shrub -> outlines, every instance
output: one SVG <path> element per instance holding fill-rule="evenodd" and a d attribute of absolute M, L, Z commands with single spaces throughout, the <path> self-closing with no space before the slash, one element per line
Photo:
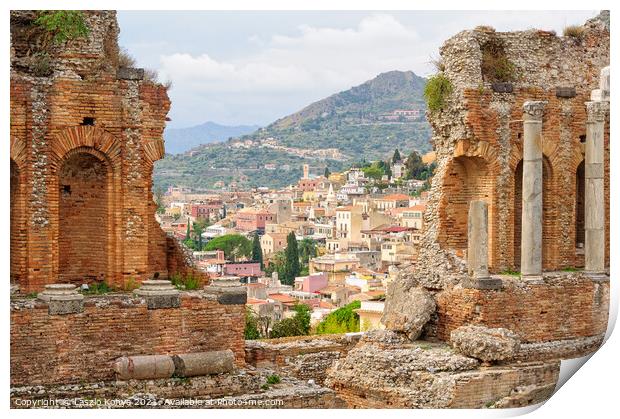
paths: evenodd
<path fill-rule="evenodd" d="M 62 10 L 58 11 L 41 11 L 34 23 L 50 33 L 55 44 L 61 44 L 69 40 L 81 37 L 86 37 L 90 32 L 85 22 L 83 13 L 81 11 L 69 10 Z"/>
<path fill-rule="evenodd" d="M 280 377 L 278 375 L 272 374 L 267 377 L 266 382 L 267 384 L 272 385 L 280 383 L 281 381 Z"/>
<path fill-rule="evenodd" d="M 583 26 L 575 25 L 571 25 L 566 27 L 565 27 L 563 31 L 563 35 L 567 37 L 571 37 L 576 39 L 581 40 L 584 38 L 585 34 L 585 29 Z"/>
<path fill-rule="evenodd" d="M 253 340 L 258 339 L 261 337 L 258 329 L 257 320 L 250 308 L 248 307 L 246 310 L 245 320 L 244 339 L 249 340 Z"/>
<path fill-rule="evenodd" d="M 46 52 L 39 52 L 32 55 L 31 69 L 34 75 L 38 77 L 46 77 L 50 76 L 53 72 L 51 64 L 51 60 L 49 54 Z"/>
<path fill-rule="evenodd" d="M 140 286 L 135 280 L 135 278 L 131 277 L 130 278 L 124 281 L 123 287 L 123 291 L 128 291 L 130 292 L 140 287 Z"/>
<path fill-rule="evenodd" d="M 119 67 L 135 67 L 136 65 L 136 61 L 134 57 L 130 55 L 128 51 L 124 48 L 122 48 L 119 52 L 118 59 L 118 63 Z"/>
<path fill-rule="evenodd" d="M 361 308 L 361 301 L 354 301 L 338 309 L 326 316 L 324 320 L 317 325 L 316 332 L 318 334 L 337 334 L 351 332 L 360 332 L 359 315 L 353 310 Z"/>
<path fill-rule="evenodd" d="M 190 273 L 185 276 L 179 273 L 174 273 L 170 278 L 171 283 L 177 288 L 181 290 L 195 290 L 200 288 L 201 282 L 200 278 L 197 277 Z"/>
<path fill-rule="evenodd" d="M 503 42 L 496 38 L 491 38 L 481 46 L 482 55 L 481 72 L 484 78 L 492 82 L 508 82 L 515 79 L 516 72 L 514 64 L 506 57 L 506 55 Z"/>
<path fill-rule="evenodd" d="M 304 304 L 298 304 L 293 307 L 296 312 L 295 316 L 290 318 L 286 318 L 276 323 L 273 327 L 270 333 L 270 338 L 277 338 L 293 336 L 301 336 L 308 335 L 310 330 L 310 309 Z"/>
<path fill-rule="evenodd" d="M 97 283 L 90 284 L 88 289 L 81 292 L 84 294 L 90 294 L 95 295 L 106 294 L 112 291 L 112 290 L 106 282 L 95 282 Z"/>
<path fill-rule="evenodd" d="M 424 96 L 427 102 L 428 108 L 432 111 L 437 111 L 443 108 L 445 104 L 446 98 L 452 92 L 453 88 L 452 84 L 448 78 L 442 73 L 439 73 L 431 77 L 430 77 L 424 89 Z"/>

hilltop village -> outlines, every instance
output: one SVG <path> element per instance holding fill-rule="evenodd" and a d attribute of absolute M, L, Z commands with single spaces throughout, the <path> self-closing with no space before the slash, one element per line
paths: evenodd
<path fill-rule="evenodd" d="M 560 35 L 538 29 L 503 33 L 486 26 L 462 31 L 447 39 L 440 49 L 441 65 L 425 86 L 434 153 L 424 156 L 395 153 L 390 160 L 364 164 L 339 173 L 305 166 L 298 183 L 280 190 L 236 191 L 234 187 L 203 194 L 179 188 L 153 192 L 153 164 L 165 155 L 163 136 L 170 104 L 166 88 L 143 70 L 120 60 L 116 11 L 11 11 L 10 242 L 10 404 L 16 408 L 62 407 L 335 408 L 503 408 L 528 406 L 548 400 L 558 384 L 561 360 L 583 358 L 600 348 L 607 330 L 610 292 L 610 112 L 610 16 L 608 10 Z M 71 31 L 59 31 L 57 21 L 68 21 Z"/>
<path fill-rule="evenodd" d="M 185 245 L 196 267 L 212 278 L 224 277 L 243 282 L 247 287 L 247 304 L 252 313 L 260 313 L 260 317 L 268 316 L 271 325 L 284 318 L 295 315 L 294 307 L 302 302 L 311 308 L 312 325 L 317 324 L 330 313 L 355 301 L 359 302 L 360 329 L 348 332 L 372 330 L 379 327 L 387 286 L 397 273 L 399 266 L 415 262 L 424 225 L 423 216 L 428 198 L 429 174 L 432 170 L 434 155 L 430 152 L 422 158 L 414 152 L 411 157 L 417 164 L 408 164 L 396 150 L 389 162 L 380 162 L 387 170 L 379 171 L 377 161 L 362 168 L 354 167 L 341 173 L 330 173 L 324 170 L 318 175 L 311 173 L 308 165 L 304 165 L 302 178 L 294 185 L 278 190 L 259 188 L 249 191 L 224 190 L 219 192 L 195 193 L 188 189 L 171 187 L 158 197 L 159 205 L 156 216 L 163 230 Z M 302 259 L 299 271 L 287 276 L 282 267 L 290 236 L 294 237 Z M 257 241 L 260 255 L 250 251 L 249 242 Z M 413 179 L 416 175 L 426 179 Z"/>

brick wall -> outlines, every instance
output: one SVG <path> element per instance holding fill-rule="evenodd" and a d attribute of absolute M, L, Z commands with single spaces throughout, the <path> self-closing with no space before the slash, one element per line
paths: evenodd
<path fill-rule="evenodd" d="M 230 349 L 235 353 L 237 365 L 244 366 L 244 331 L 245 305 L 222 305 L 201 293 L 182 294 L 180 308 L 148 310 L 145 303 L 128 295 L 113 295 L 101 297 L 86 297 L 83 313 L 63 315 L 49 315 L 47 305 L 38 301 L 21 299 L 12 302 L 10 356 L 11 354 L 11 385 L 26 385 L 104 380 L 114 379 L 112 365 L 115 359 L 124 355 L 172 354 Z"/>
<path fill-rule="evenodd" d="M 163 157 L 164 148 L 162 136 L 170 103 L 164 86 L 142 78 L 137 69 L 119 73 L 117 36 L 119 31 L 115 11 L 85 11 L 84 16 L 91 33 L 88 38 L 73 40 L 59 46 L 51 45 L 44 51 L 49 57 L 49 74 L 37 74 L 33 66 L 42 47 L 32 21 L 35 16 L 31 11 L 14 11 L 11 15 L 11 87 L 10 91 L 11 135 L 11 279 L 18 283 L 23 293 L 39 291 L 47 284 L 63 281 L 78 283 L 100 281 L 121 287 L 130 279 L 139 282 L 158 272 L 165 274 L 169 264 L 178 265 L 179 272 L 185 269 L 183 263 L 167 262 L 168 244 L 154 218 L 155 211 L 151 190 L 153 162 Z"/>
<path fill-rule="evenodd" d="M 510 329 L 518 335 L 523 342 L 542 342 L 589 337 L 604 334 L 607 328 L 609 297 L 609 283 L 594 282 L 577 274 L 567 275 L 556 280 L 549 280 L 543 285 L 528 285 L 520 283 L 518 279 L 505 279 L 503 291 L 494 291 L 471 289 L 456 287 L 438 293 L 436 297 L 437 307 L 436 335 L 443 340 L 449 340 L 450 332 L 460 326 L 468 324 L 479 324 L 491 327 L 500 327 Z"/>

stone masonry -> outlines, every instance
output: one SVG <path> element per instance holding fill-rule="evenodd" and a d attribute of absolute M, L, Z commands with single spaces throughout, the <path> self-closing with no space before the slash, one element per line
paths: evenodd
<path fill-rule="evenodd" d="M 154 218 L 155 207 L 151 190 L 153 162 L 164 156 L 162 135 L 170 103 L 164 86 L 143 78 L 144 70 L 119 67 L 117 36 L 119 32 L 114 11 L 88 11 L 83 13 L 90 35 L 59 45 L 45 42 L 45 32 L 33 23 L 36 16 L 34 11 L 13 11 L 11 15 L 10 153 L 11 161 L 11 279 L 25 293 L 42 290 L 46 284 L 62 282 L 79 284 L 105 281 L 110 285 L 121 287 L 128 281 L 140 282 L 158 272 L 164 277 L 187 267 L 178 264 L 178 248 L 170 244 Z"/>

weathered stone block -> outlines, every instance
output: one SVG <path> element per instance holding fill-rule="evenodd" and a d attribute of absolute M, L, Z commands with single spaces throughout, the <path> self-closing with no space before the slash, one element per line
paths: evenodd
<path fill-rule="evenodd" d="M 48 313 L 52 315 L 59 315 L 83 312 L 84 302 L 84 296 L 77 292 L 76 286 L 69 284 L 50 284 L 45 287 L 45 290 L 38 295 L 38 299 L 42 300 L 48 304 Z"/>
<path fill-rule="evenodd" d="M 499 93 L 512 93 L 513 91 L 513 84 L 511 83 L 503 82 L 500 82 L 496 83 L 492 83 L 492 88 L 494 92 Z"/>
<path fill-rule="evenodd" d="M 392 283 L 389 288 L 384 314 L 381 321 L 389 329 L 398 332 L 404 333 L 412 340 L 418 339 L 422 332 L 423 327 L 430 319 L 435 310 L 435 303 L 430 293 L 426 290 L 420 287 L 413 287 L 408 290 L 398 290 L 398 284 Z"/>
<path fill-rule="evenodd" d="M 124 80 L 144 80 L 144 69 L 140 68 L 120 67 L 117 71 L 117 79 Z"/>
<path fill-rule="evenodd" d="M 143 282 L 141 287 L 135 291 L 135 294 L 144 297 L 146 301 L 148 309 L 175 308 L 180 306 L 180 295 L 178 290 L 167 280 L 148 280 Z"/>
<path fill-rule="evenodd" d="M 556 97 L 563 98 L 572 98 L 576 96 L 577 95 L 576 90 L 574 87 L 556 87 Z"/>
<path fill-rule="evenodd" d="M 491 361 L 508 360 L 514 358 L 520 347 L 520 341 L 517 335 L 508 329 L 500 328 L 489 328 L 482 326 L 469 325 L 462 326 L 451 332 L 450 340 L 454 348 L 465 355 L 470 356 L 485 361 Z"/>
<path fill-rule="evenodd" d="M 175 367 L 175 375 L 181 377 L 186 377 L 206 375 L 226 373 L 231 372 L 234 368 L 234 354 L 230 349 L 223 351 L 218 351 L 191 353 L 172 356 Z"/>
<path fill-rule="evenodd" d="M 117 374 L 117 378 L 122 380 L 137 379 L 147 379 L 168 378 L 172 376 L 175 371 L 175 365 L 171 356 L 165 355 L 147 355 L 143 356 L 127 356 L 117 359 L 114 365 L 114 370 Z"/>

